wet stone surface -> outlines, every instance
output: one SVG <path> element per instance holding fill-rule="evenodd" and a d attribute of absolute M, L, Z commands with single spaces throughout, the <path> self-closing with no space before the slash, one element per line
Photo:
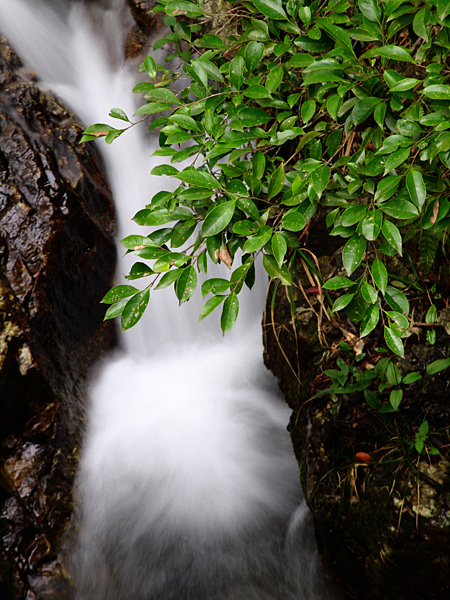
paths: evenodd
<path fill-rule="evenodd" d="M 4 40 L 0 37 L 0 599 L 57 600 L 70 598 L 69 588 L 61 561 L 62 542 L 67 531 L 72 511 L 72 489 L 83 422 L 86 375 L 101 353 L 115 344 L 115 331 L 110 323 L 102 324 L 104 310 L 98 302 L 112 284 L 115 263 L 114 216 L 110 193 L 95 147 L 78 145 L 82 128 L 66 109 L 36 87 L 32 76 Z"/>

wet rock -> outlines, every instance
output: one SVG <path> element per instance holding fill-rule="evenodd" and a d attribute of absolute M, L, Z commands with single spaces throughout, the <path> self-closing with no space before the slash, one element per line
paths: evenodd
<path fill-rule="evenodd" d="M 445 600 L 450 594 L 450 435 L 450 369 L 431 375 L 425 371 L 429 363 L 447 356 L 450 339 L 445 298 L 449 297 L 449 289 L 443 289 L 436 343 L 433 347 L 426 343 L 426 327 L 415 326 L 406 344 L 405 358 L 391 357 L 403 376 L 412 371 L 419 371 L 423 378 L 409 385 L 403 385 L 404 396 L 398 413 L 384 413 L 369 407 L 362 390 L 351 393 L 331 394 L 325 391 L 332 383 L 323 371 L 341 368 L 336 364 L 359 365 L 363 371 L 372 369 L 384 355 L 375 351 L 381 334 L 375 331 L 360 348 L 353 324 L 345 315 L 327 320 L 321 300 L 307 275 L 308 267 L 300 259 L 297 263 L 298 276 L 291 300 L 283 287 L 269 290 L 264 325 L 265 362 L 278 378 L 279 384 L 293 410 L 290 430 L 299 465 L 303 489 L 313 516 L 318 543 L 327 571 L 347 590 L 349 597 L 361 600 Z M 339 274 L 342 267 L 339 250 L 330 249 L 325 243 L 314 247 L 323 278 Z M 415 446 L 419 428 L 425 420 L 428 424 L 424 451 L 420 455 Z M 416 305 L 416 322 L 421 322 L 421 301 L 417 297 L 410 302 Z M 388 405 L 390 385 L 381 395 Z M 404 271 L 405 266 L 392 263 L 391 268 Z M 295 307 L 294 315 L 290 312 L 292 299 Z"/>
<path fill-rule="evenodd" d="M 54 99 L 38 90 L 27 70 L 4 40 L 0 38 L 0 579 L 1 599 L 67 599 L 70 595 L 60 556 L 63 537 L 67 530 L 72 510 L 72 488 L 83 421 L 86 375 L 100 354 L 115 344 L 114 327 L 102 323 L 104 311 L 98 302 L 111 285 L 115 265 L 114 216 L 110 193 L 98 154 L 92 145 L 80 146 L 78 142 L 82 129 L 74 117 Z"/>
<path fill-rule="evenodd" d="M 154 35 L 164 27 L 163 18 L 163 13 L 153 13 L 152 10 L 157 4 L 156 0 L 126 0 L 134 20 L 136 24 L 129 33 L 125 46 L 125 55 L 128 59 L 136 57 L 145 52 L 148 52 L 150 48 L 149 36 Z"/>

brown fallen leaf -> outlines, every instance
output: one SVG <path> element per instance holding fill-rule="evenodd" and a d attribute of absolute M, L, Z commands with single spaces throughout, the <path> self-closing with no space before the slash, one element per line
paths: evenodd
<path fill-rule="evenodd" d="M 439 211 L 439 200 L 437 199 L 434 205 L 433 210 L 433 214 L 430 219 L 431 223 L 435 224 Z"/>

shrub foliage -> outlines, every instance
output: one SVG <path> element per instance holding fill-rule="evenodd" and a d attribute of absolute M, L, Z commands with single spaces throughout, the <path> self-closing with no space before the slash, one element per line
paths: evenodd
<path fill-rule="evenodd" d="M 163 12 L 170 32 L 154 46 L 167 49 L 167 62 L 161 66 L 149 55 L 140 67 L 145 78 L 133 89 L 145 101 L 135 114 L 140 118 L 152 115 L 149 130 L 159 129 L 159 149 L 154 153 L 165 160 L 152 173 L 174 179 L 179 186 L 173 191 L 158 192 L 134 218 L 136 225 L 157 229 L 126 237 L 121 243 L 138 258 L 126 279 L 150 281 L 142 291 L 131 285 L 117 285 L 102 300 L 110 305 L 105 318 L 120 316 L 123 330 L 135 325 L 146 308 L 151 290 L 173 285 L 180 303 L 189 300 L 197 287 L 197 272 L 207 273 L 209 264 L 221 261 L 230 268 L 230 278 L 207 277 L 200 287 L 205 300 L 200 319 L 220 307 L 222 332 L 232 329 L 238 314 L 240 289 L 253 285 L 258 254 L 268 275 L 286 286 L 292 285 L 292 265 L 303 248 L 308 248 L 308 231 L 322 222 L 323 234 L 339 240 L 343 268 L 326 281 L 317 280 L 327 314 L 346 315 L 358 326 L 361 339 L 378 330 L 390 351 L 401 357 L 414 321 L 413 301 L 421 296 L 422 318 L 431 326 L 438 320 L 439 283 L 447 274 L 450 148 L 450 89 L 448 57 L 450 50 L 450 3 L 446 0 L 236 0 L 228 3 L 161 0 L 154 11 Z M 122 129 L 99 123 L 86 130 L 83 141 L 104 136 L 109 143 L 133 124 L 121 109 L 113 109 L 109 115 L 126 123 Z M 397 257 L 410 270 L 406 279 L 388 271 L 390 257 Z M 430 326 L 426 340 L 433 345 L 437 334 Z M 182 92 L 176 92 L 176 81 L 182 81 Z"/>

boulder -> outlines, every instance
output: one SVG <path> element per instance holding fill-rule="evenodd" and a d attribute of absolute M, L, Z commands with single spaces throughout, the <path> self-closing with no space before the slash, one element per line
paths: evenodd
<path fill-rule="evenodd" d="M 116 344 L 115 326 L 103 322 L 104 308 L 98 303 L 112 284 L 115 264 L 114 213 L 111 196 L 98 153 L 93 145 L 79 145 L 82 128 L 73 115 L 49 95 L 40 90 L 4 38 L 0 38 L 0 597 L 4 600 L 23 598 L 28 600 L 69 598 L 69 588 L 61 559 L 62 541 L 68 529 L 72 510 L 72 490 L 83 423 L 86 379 L 98 357 Z"/>

